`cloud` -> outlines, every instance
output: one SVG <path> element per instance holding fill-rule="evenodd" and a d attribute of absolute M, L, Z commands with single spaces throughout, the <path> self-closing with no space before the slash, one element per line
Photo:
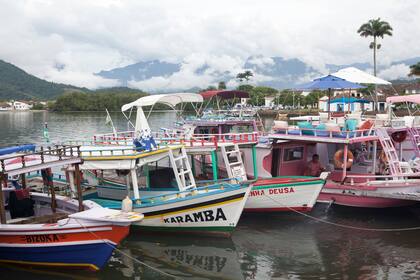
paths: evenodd
<path fill-rule="evenodd" d="M 156 89 L 165 90 L 186 89 L 196 87 L 206 88 L 210 85 L 215 85 L 222 80 L 229 82 L 238 72 L 243 71 L 242 67 L 243 61 L 239 58 L 232 57 L 224 55 L 221 56 L 211 55 L 200 53 L 195 53 L 186 57 L 184 61 L 181 64 L 180 71 L 173 74 L 167 77 L 153 77 L 149 79 L 141 81 L 130 81 L 128 86 L 139 88 L 148 91 L 156 91 Z"/>
<path fill-rule="evenodd" d="M 384 79 L 389 80 L 402 79 L 406 79 L 410 71 L 410 69 L 408 65 L 402 64 L 391 65 L 390 67 L 383 70 L 378 73 L 378 76 Z"/>
<path fill-rule="evenodd" d="M 196 81 L 200 86 L 209 81 L 216 72 L 235 72 L 250 55 L 263 54 L 264 58 L 255 61 L 262 67 L 271 63 L 267 57 L 276 56 L 287 58 L 299 58 L 318 70 L 325 71 L 325 63 L 342 64 L 371 60 L 371 51 L 368 46 L 371 39 L 362 38 L 355 32 L 361 24 L 378 16 L 390 22 L 394 29 L 394 36 L 381 39 L 382 47 L 379 53 L 379 61 L 387 62 L 420 55 L 420 46 L 417 41 L 420 36 L 420 22 L 417 18 L 420 7 L 420 2 L 415 0 L 400 1 L 396 0 L 372 1 L 357 0 L 349 1 L 318 0 L 282 1 L 269 0 L 259 3 L 250 0 L 232 1 L 155 0 L 151 1 L 124 0 L 83 0 L 63 1 L 41 0 L 12 1 L 0 0 L 0 24 L 5 27 L 0 30 L 0 58 L 15 64 L 33 74 L 45 78 L 73 81 L 79 85 L 99 87 L 112 82 L 93 77 L 91 73 L 122 66 L 142 60 L 159 59 L 170 62 L 182 62 L 184 67 L 178 75 L 164 79 L 154 78 L 142 84 L 146 86 L 158 85 L 191 85 Z M 208 66 L 205 75 L 198 75 L 192 70 L 204 60 Z M 64 65 L 64 69 L 56 73 L 56 65 Z M 180 82 L 174 78 L 186 79 Z"/>

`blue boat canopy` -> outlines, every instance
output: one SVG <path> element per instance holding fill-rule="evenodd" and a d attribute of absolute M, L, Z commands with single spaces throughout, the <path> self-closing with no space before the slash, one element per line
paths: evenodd
<path fill-rule="evenodd" d="M 0 155 L 4 155 L 9 154 L 20 152 L 26 152 L 28 151 L 35 152 L 35 148 L 36 148 L 35 144 L 29 144 L 25 145 L 15 146 L 10 147 L 0 148 Z"/>
<path fill-rule="evenodd" d="M 330 101 L 330 103 L 347 103 L 345 104 L 352 103 L 369 103 L 369 101 L 365 99 L 360 99 L 353 97 L 338 97 L 340 98 L 336 98 Z"/>

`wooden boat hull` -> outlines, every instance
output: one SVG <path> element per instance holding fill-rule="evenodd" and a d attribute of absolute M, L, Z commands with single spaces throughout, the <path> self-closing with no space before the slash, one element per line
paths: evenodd
<path fill-rule="evenodd" d="M 36 230 L 26 226 L 27 229 L 18 229 L 26 227 L 23 225 L 9 226 L 9 229 L 0 229 L 0 262 L 17 264 L 21 265 L 83 268 L 91 270 L 99 270 L 106 264 L 117 244 L 129 234 L 129 226 L 102 225 L 82 227 L 70 227 L 46 224 L 42 224 Z"/>
<path fill-rule="evenodd" d="M 158 206 L 143 208 L 134 208 L 134 211 L 144 214 L 144 218 L 141 222 L 133 224 L 147 230 L 186 232 L 190 232 L 203 234 L 230 235 L 235 228 L 243 211 L 245 203 L 249 195 L 250 187 L 242 187 L 237 189 L 196 198 Z"/>
<path fill-rule="evenodd" d="M 206 187 L 201 187 L 186 194 L 185 197 L 180 197 L 176 199 L 168 199 L 172 196 L 179 196 L 180 192 L 166 194 L 166 195 L 147 198 L 149 203 L 145 204 L 133 204 L 133 211 L 140 213 L 144 215 L 144 219 L 139 222 L 132 224 L 143 230 L 152 231 L 175 232 L 187 232 L 191 233 L 229 236 L 236 226 L 242 213 L 246 201 L 249 195 L 251 186 L 247 185 L 227 186 L 217 191 L 205 191 Z M 101 199 L 92 199 L 102 206 L 118 209 L 121 207 L 121 202 Z M 155 201 L 150 203 L 151 200 Z"/>
<path fill-rule="evenodd" d="M 266 179 L 259 179 L 254 183 L 248 199 L 245 205 L 244 211 L 249 212 L 266 212 L 289 211 L 297 210 L 298 211 L 310 211 L 314 205 L 322 188 L 324 185 L 325 181 L 318 178 L 298 176 L 289 176 Z"/>

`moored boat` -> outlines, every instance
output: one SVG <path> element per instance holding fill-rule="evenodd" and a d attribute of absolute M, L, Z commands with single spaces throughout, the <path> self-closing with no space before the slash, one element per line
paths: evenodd
<path fill-rule="evenodd" d="M 54 167 L 67 166 L 73 166 L 77 169 L 82 160 L 73 150 L 78 147 L 58 147 L 38 152 L 11 154 L 7 154 L 0 157 L 1 166 L 0 171 L 1 178 L 0 185 L 0 262 L 11 264 L 37 266 L 85 268 L 92 270 L 98 270 L 104 267 L 116 246 L 129 234 L 129 227 L 132 222 L 141 220 L 144 216 L 134 213 L 102 208 L 101 206 L 91 201 L 82 201 L 82 197 L 78 196 L 78 200 L 54 194 L 52 182 L 48 182 L 51 194 L 35 193 L 25 186 L 25 174 L 38 170 L 46 170 Z M 17 176 L 20 175 L 22 180 L 22 188 L 7 190 L 9 194 L 6 202 L 1 186 L 7 186 L 7 176 Z M 75 179 L 78 192 L 80 195 L 80 177 L 76 174 Z M 6 203 L 8 208 L 4 209 Z"/>
<path fill-rule="evenodd" d="M 245 211 L 285 211 L 293 209 L 311 210 L 325 181 L 320 178 L 305 178 L 298 180 L 292 177 L 286 178 L 273 178 L 269 181 L 258 177 L 260 173 L 264 179 L 268 173 L 260 172 L 262 166 L 258 166 L 263 155 L 261 145 L 257 143 L 259 133 L 254 131 L 257 127 L 256 121 L 252 118 L 244 118 L 240 116 L 232 116 L 226 119 L 222 118 L 216 120 L 212 117 L 197 118 L 185 123 L 195 130 L 188 132 L 182 131 L 171 131 L 165 130 L 164 135 L 156 135 L 156 142 L 171 145 L 184 145 L 191 160 L 190 164 L 196 173 L 205 174 L 205 166 L 209 166 L 213 181 L 219 180 L 218 173 L 224 173 L 226 178 L 234 179 L 240 177 L 246 181 L 248 177 L 255 178 L 252 191 L 245 205 Z M 140 131 L 148 128 L 143 117 L 138 116 L 144 116 L 142 105 L 154 106 L 157 102 L 165 104 L 171 102 L 172 107 L 184 100 L 194 100 L 198 102 L 202 95 L 194 94 L 182 95 L 178 97 L 179 94 L 154 95 L 152 104 L 149 97 L 143 97 L 132 103 L 123 106 L 123 111 L 137 109 L 137 120 L 135 124 L 135 131 L 113 134 L 97 135 L 93 138 L 99 143 L 125 143 L 132 141 L 136 131 Z M 118 196 L 121 200 L 126 194 L 126 185 L 123 177 L 118 180 L 114 180 L 109 177 L 99 177 L 91 173 L 87 176 L 99 183 L 98 190 L 105 196 Z M 168 194 L 179 190 L 171 185 L 168 179 L 166 185 L 159 186 L 148 184 L 150 175 L 145 179 L 137 179 L 145 184 L 139 190 L 140 195 L 149 195 Z M 231 98 L 235 94 L 243 94 L 243 92 L 222 92 L 212 93 L 212 97 Z M 235 130 L 235 125 L 242 129 L 246 128 L 246 132 L 233 133 L 226 130 L 230 127 Z M 147 172 L 158 177 L 163 170 L 148 168 Z M 257 191 L 261 189 L 267 189 L 267 194 L 263 191 Z M 233 159 L 236 163 L 228 162 Z M 237 170 L 232 172 L 232 167 Z M 196 185 L 201 185 L 199 180 Z M 273 177 L 269 173 L 267 177 Z M 213 129 L 216 133 L 212 134 Z"/>

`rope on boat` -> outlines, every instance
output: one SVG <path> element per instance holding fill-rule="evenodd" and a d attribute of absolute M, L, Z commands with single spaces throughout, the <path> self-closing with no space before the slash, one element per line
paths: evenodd
<path fill-rule="evenodd" d="M 183 279 L 179 277 L 168 273 L 164 271 L 158 269 L 141 261 L 136 258 L 135 258 L 130 255 L 119 249 L 115 246 L 115 247 L 110 244 L 95 233 L 89 230 L 91 229 L 87 228 L 75 218 L 70 218 L 68 219 L 73 219 L 82 227 L 90 233 L 96 238 L 102 241 L 106 244 L 114 249 L 114 250 L 130 259 L 146 267 L 163 275 L 166 276 L 170 277 L 174 279 Z"/>
<path fill-rule="evenodd" d="M 394 232 L 405 231 L 420 230 L 420 225 L 419 227 L 397 228 L 372 228 L 358 227 L 349 225 L 341 224 L 325 220 L 325 219 L 318 218 L 308 214 L 302 212 L 282 204 L 268 195 L 264 194 L 265 196 L 273 201 L 279 205 L 292 211 L 299 214 L 316 221 L 319 222 L 339 227 L 349 229 L 368 231 L 385 232 Z"/>

